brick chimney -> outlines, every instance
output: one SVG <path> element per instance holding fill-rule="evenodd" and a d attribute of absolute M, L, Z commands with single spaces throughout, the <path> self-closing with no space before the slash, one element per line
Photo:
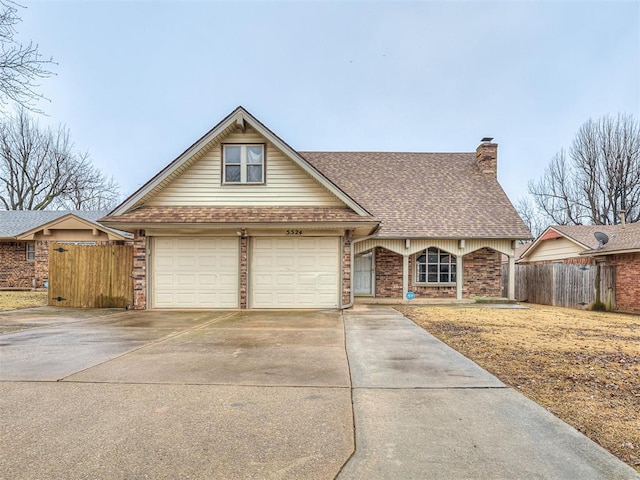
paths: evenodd
<path fill-rule="evenodd" d="M 481 141 L 480 145 L 477 147 L 476 152 L 477 164 L 480 171 L 484 174 L 491 175 L 497 178 L 497 144 L 492 142 L 493 138 L 489 137 L 485 137 Z"/>

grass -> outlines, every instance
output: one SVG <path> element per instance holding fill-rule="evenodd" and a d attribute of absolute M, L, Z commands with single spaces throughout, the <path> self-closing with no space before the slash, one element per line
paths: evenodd
<path fill-rule="evenodd" d="M 47 291 L 0 291 L 0 311 L 42 306 L 47 305 Z"/>
<path fill-rule="evenodd" d="M 493 374 L 506 384 L 513 387 L 583 433 L 640 472 L 640 316 L 587 311 L 531 305 L 532 309 L 514 309 L 414 306 L 395 307 L 422 327 Z"/>

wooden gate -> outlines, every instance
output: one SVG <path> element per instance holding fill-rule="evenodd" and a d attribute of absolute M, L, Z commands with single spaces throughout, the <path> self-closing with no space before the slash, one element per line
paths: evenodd
<path fill-rule="evenodd" d="M 132 304 L 133 296 L 133 250 L 131 246 L 113 245 L 102 245 L 98 246 L 59 244 L 49 244 L 49 277 L 48 300 L 49 305 L 70 307 L 93 308 L 125 308 Z"/>

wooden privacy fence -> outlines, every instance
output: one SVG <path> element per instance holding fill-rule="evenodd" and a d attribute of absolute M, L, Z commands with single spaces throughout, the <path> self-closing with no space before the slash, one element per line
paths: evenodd
<path fill-rule="evenodd" d="M 603 303 L 607 310 L 615 310 L 615 266 L 564 264 L 554 264 L 524 265 L 515 265 L 515 299 L 532 303 L 582 309 L 591 305 L 597 300 Z M 506 296 L 506 292 L 508 280 L 508 266 L 503 264 L 503 295 Z"/>
<path fill-rule="evenodd" d="M 51 244 L 49 248 L 49 277 L 48 300 L 49 305 L 59 306 L 89 308 L 125 308 L 132 304 L 133 296 L 133 280 L 131 276 L 133 267 L 133 252 L 131 246 L 115 245 L 103 245 L 95 246 L 83 245 Z"/>

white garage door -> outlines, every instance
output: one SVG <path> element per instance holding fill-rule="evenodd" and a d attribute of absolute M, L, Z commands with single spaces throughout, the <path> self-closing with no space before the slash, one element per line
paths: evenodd
<path fill-rule="evenodd" d="M 153 253 L 153 307 L 158 308 L 235 308 L 239 307 L 238 296 L 239 285 L 238 276 L 239 255 L 238 250 L 239 240 L 234 237 L 222 238 L 200 237 L 196 238 L 186 237 L 155 237 Z"/>
<path fill-rule="evenodd" d="M 252 238 L 252 308 L 338 308 L 340 282 L 339 239 L 335 237 L 259 238 Z"/>

